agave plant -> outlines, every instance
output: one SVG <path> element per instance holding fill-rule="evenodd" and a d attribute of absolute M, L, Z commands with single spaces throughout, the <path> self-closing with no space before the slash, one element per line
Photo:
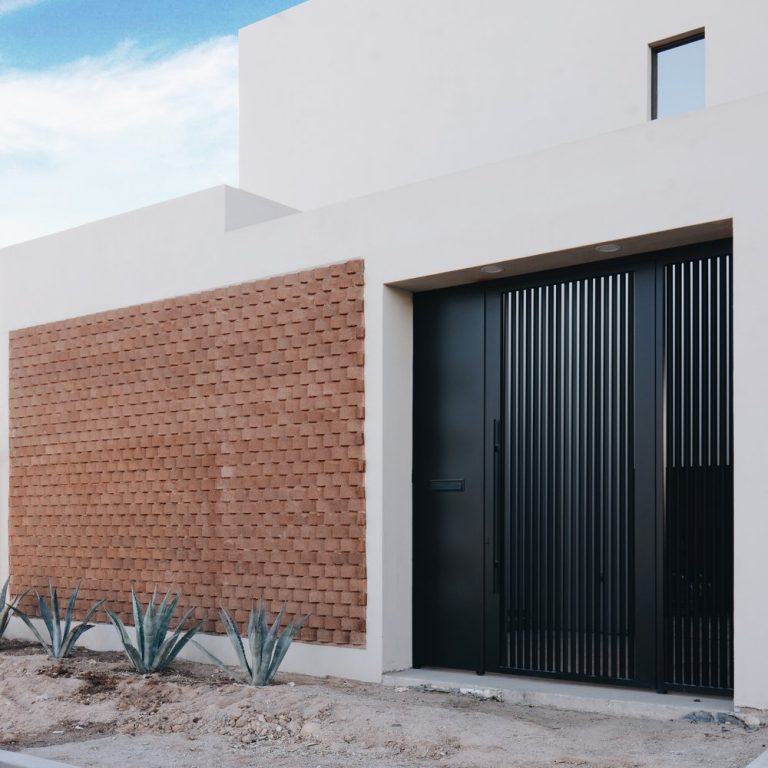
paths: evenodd
<path fill-rule="evenodd" d="M 45 598 L 36 591 L 35 594 L 38 602 L 39 612 L 48 632 L 50 641 L 46 641 L 29 616 L 16 605 L 12 606 L 11 610 L 18 615 L 31 631 L 37 640 L 53 658 L 60 659 L 68 657 L 73 650 L 79 638 L 94 625 L 88 622 L 105 601 L 99 600 L 91 606 L 80 624 L 73 626 L 73 620 L 75 608 L 80 588 L 79 584 L 74 588 L 69 598 L 62 626 L 57 589 L 49 581 L 50 607 L 46 602 Z"/>
<path fill-rule="evenodd" d="M 20 602 L 26 595 L 28 590 L 22 593 L 9 603 L 7 599 L 10 577 L 5 582 L 0 592 L 0 638 L 3 637 L 8 625 L 12 612 L 16 609 Z"/>
<path fill-rule="evenodd" d="M 158 592 L 155 588 L 144 613 L 133 586 L 131 590 L 133 613 L 136 635 L 136 646 L 132 645 L 122 620 L 113 612 L 107 609 L 107 614 L 118 632 L 124 649 L 136 671 L 142 674 L 160 672 L 167 668 L 183 648 L 202 627 L 203 622 L 199 621 L 185 630 L 184 627 L 194 612 L 194 608 L 189 609 L 183 616 L 171 636 L 167 636 L 174 611 L 180 597 L 180 593 L 173 595 L 168 591 L 158 607 L 156 604 Z"/>
<path fill-rule="evenodd" d="M 296 618 L 287 625 L 281 635 L 279 631 L 285 611 L 285 606 L 282 607 L 271 627 L 268 627 L 266 608 L 263 600 L 259 600 L 258 609 L 252 604 L 247 630 L 250 655 L 250 662 L 236 624 L 230 613 L 223 607 L 219 613 L 237 657 L 241 674 L 247 683 L 257 686 L 266 686 L 272 681 L 292 641 L 298 634 L 308 617 Z M 194 640 L 193 644 L 225 672 L 230 671 L 223 662 Z"/>

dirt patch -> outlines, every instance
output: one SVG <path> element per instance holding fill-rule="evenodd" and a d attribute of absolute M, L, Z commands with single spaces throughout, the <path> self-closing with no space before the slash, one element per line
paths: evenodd
<path fill-rule="evenodd" d="M 84 670 L 71 663 L 70 660 L 63 660 L 37 669 L 37 674 L 53 679 L 66 678 L 72 678 L 81 681 L 81 685 L 73 694 L 74 699 L 85 704 L 89 704 L 98 696 L 111 694 L 117 689 L 119 681 L 118 675 L 97 669 L 88 669 Z"/>
<path fill-rule="evenodd" d="M 116 675 L 98 671 L 87 671 L 77 676 L 83 682 L 75 695 L 78 699 L 84 703 L 90 704 L 95 697 L 111 694 L 117 689 L 119 680 Z"/>
<path fill-rule="evenodd" d="M 7 655 L 19 655 L 23 656 L 30 655 L 39 655 L 42 651 L 40 644 L 25 641 L 13 640 L 0 640 L 0 653 Z"/>
<path fill-rule="evenodd" d="M 37 748 L 71 744 L 111 735 L 113 731 L 109 724 L 89 724 L 83 725 L 69 721 L 52 724 L 49 728 L 37 734 L 28 734 L 20 740 L 15 740 L 8 742 L 0 742 L 0 748 L 12 751 L 27 750 Z"/>
<path fill-rule="evenodd" d="M 765 749 L 767 731 L 748 732 L 734 724 L 647 721 L 516 706 L 447 694 L 403 690 L 331 679 L 280 675 L 279 684 L 259 689 L 237 683 L 212 666 L 182 662 L 167 675 L 137 676 L 120 654 L 78 653 L 75 658 L 58 663 L 37 652 L 17 648 L 9 653 L 0 650 L 0 709 L 3 713 L 0 742 L 5 749 L 25 749 L 83 766 L 122 765 L 138 754 L 146 766 L 213 765 L 224 768 L 265 763 L 280 767 L 370 765 L 381 767 L 435 765 L 457 768 L 525 767 L 594 768 L 741 768 Z"/>
<path fill-rule="evenodd" d="M 37 674 L 44 675 L 53 679 L 64 677 L 72 677 L 72 670 L 62 663 L 58 663 L 47 667 L 43 667 L 37 671 Z"/>

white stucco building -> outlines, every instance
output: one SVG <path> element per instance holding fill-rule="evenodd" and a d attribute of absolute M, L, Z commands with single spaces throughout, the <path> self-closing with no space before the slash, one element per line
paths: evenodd
<path fill-rule="evenodd" d="M 416 663 L 733 694 L 735 705 L 768 710 L 768 617 L 763 609 L 762 563 L 768 535 L 765 386 L 768 266 L 764 251 L 768 63 L 763 38 L 768 8 L 760 1 L 686 0 L 637 4 L 436 0 L 310 0 L 240 32 L 240 189 L 215 188 L 12 247 L 0 253 L 0 320 L 3 334 L 98 313 L 362 259 L 364 271 L 365 614 L 363 642 L 297 643 L 285 662 L 292 670 L 369 680 Z M 683 114 L 653 119 L 654 60 L 670 43 L 685 45 L 704 36 L 704 104 Z M 14 363 L 6 342 L 0 361 L 0 571 L 14 573 L 14 450 L 9 385 Z M 114 642 L 107 626 L 85 636 L 99 646 Z"/>

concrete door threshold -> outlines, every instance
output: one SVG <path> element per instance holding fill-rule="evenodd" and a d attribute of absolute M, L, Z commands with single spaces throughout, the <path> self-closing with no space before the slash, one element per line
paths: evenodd
<path fill-rule="evenodd" d="M 734 717 L 732 700 L 719 697 L 707 697 L 681 693 L 659 694 L 655 692 L 615 686 L 597 685 L 509 675 L 477 675 L 472 672 L 425 668 L 386 673 L 382 679 L 384 685 L 433 691 L 457 693 L 519 705 L 538 706 L 600 714 L 661 720 L 679 719 L 691 715 L 704 719 L 710 716 L 714 719 Z"/>

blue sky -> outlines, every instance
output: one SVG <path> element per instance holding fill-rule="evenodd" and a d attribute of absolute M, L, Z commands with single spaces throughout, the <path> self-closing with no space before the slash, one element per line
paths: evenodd
<path fill-rule="evenodd" d="M 0 0 L 0 246 L 37 236 L 220 183 L 237 183 L 237 60 L 236 33 L 239 28 L 298 4 L 302 0 Z"/>

